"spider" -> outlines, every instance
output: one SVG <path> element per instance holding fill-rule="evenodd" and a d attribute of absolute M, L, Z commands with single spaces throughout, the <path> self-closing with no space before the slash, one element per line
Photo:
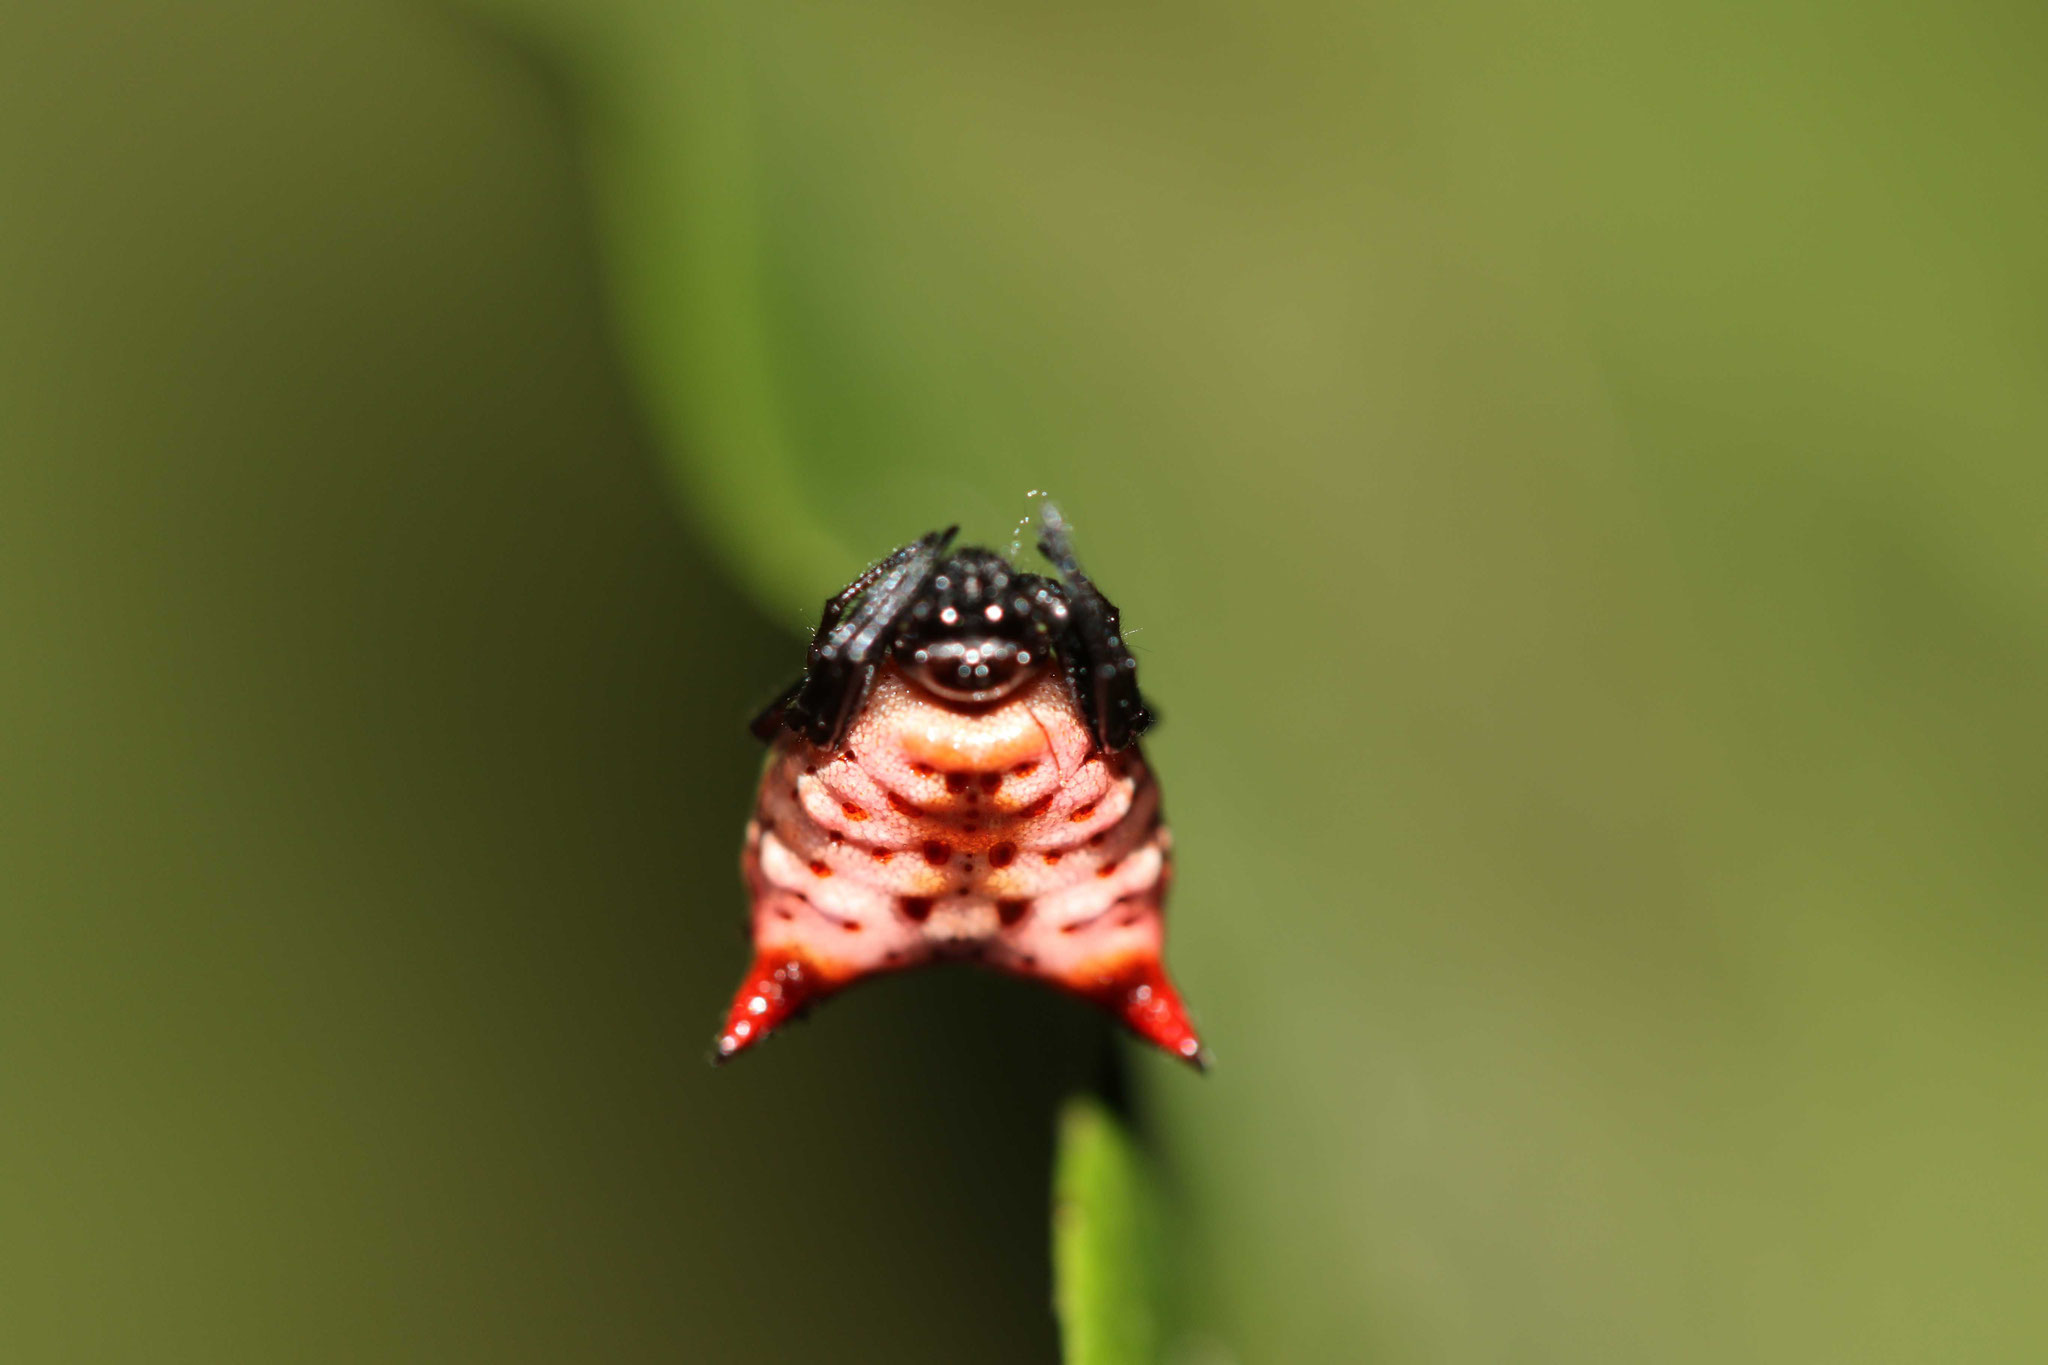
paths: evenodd
<path fill-rule="evenodd" d="M 741 862 L 752 899 L 753 959 L 717 1044 L 721 1060 L 756 1043 L 815 1001 L 871 976 L 940 961 L 969 961 L 1045 982 L 1099 1006 L 1153 1043 L 1200 1067 L 1206 1057 L 1163 965 L 1163 908 L 1170 875 L 1171 836 L 1161 817 L 1159 789 L 1137 741 L 1153 723 L 1115 608 L 1080 569 L 1059 513 L 1045 506 L 1037 544 L 1058 577 L 1022 572 L 988 549 L 952 548 L 957 527 L 931 532 L 888 555 L 827 601 L 800 678 L 754 720 L 752 731 L 771 746 Z"/>

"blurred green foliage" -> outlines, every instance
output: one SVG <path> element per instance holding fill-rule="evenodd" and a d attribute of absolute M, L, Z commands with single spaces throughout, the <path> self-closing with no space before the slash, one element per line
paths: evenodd
<path fill-rule="evenodd" d="M 475 0 L 474 23 L 394 4 L 289 9 L 208 5 L 17 7 L 0 19 L 0 409 L 9 915 L 0 1039 L 15 1117 L 1 1132 L 0 1332 L 68 1358 L 1043 1359 L 1045 1123 L 1089 1026 L 1021 987 L 945 975 L 877 987 L 715 1084 L 693 1053 L 736 967 L 730 825 L 746 798 L 745 703 L 776 683 L 807 612 L 863 560 L 937 523 L 1002 543 L 1032 486 L 1056 491 L 1142 650 L 1178 850 L 1173 960 L 1220 1063 L 1206 1082 L 1138 1061 L 1174 1193 L 1169 1345 L 1189 1362 L 2030 1359 L 2047 1346 L 2046 944 L 2048 259 L 2048 16 L 2037 6 L 1074 6 Z M 651 438 L 643 442 L 599 331 L 598 279 Z M 692 541 L 656 505 L 652 445 L 672 472 Z"/>
<path fill-rule="evenodd" d="M 418 5 L 0 6 L 0 1144 L 0 1358 L 12 1362 L 812 1362 L 1054 1358 L 1045 1226 L 1053 1108 L 1096 1043 L 1086 1018 L 1019 984 L 942 973 L 856 994 L 741 1067 L 709 1067 L 711 1036 L 745 959 L 736 841 L 760 760 L 744 722 L 800 656 L 793 621 L 765 621 L 683 533 L 607 341 L 568 118 L 548 77 L 498 37 Z"/>

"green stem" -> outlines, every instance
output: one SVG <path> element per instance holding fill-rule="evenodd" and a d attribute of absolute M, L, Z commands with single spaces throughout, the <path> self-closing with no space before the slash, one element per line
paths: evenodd
<path fill-rule="evenodd" d="M 1065 1365 L 1154 1365 L 1158 1358 L 1158 1231 L 1149 1158 L 1127 1117 L 1098 1094 L 1079 1094 L 1068 1100 L 1060 1116 L 1055 1174 L 1052 1231 L 1056 1308 L 1060 1319 Z"/>

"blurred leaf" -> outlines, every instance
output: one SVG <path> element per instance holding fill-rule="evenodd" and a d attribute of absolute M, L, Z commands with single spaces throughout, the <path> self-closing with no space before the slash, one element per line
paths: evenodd
<path fill-rule="evenodd" d="M 1123 1121 L 1094 1097 L 1070 1099 L 1061 1116 L 1052 1215 L 1056 1308 L 1061 1321 L 1065 1365 L 1154 1365 L 1158 1356 L 1156 1227 L 1150 1205 L 1151 1192 L 1144 1154 Z"/>
<path fill-rule="evenodd" d="M 2040 5 L 1458 6 L 1139 5 L 517 3 L 575 19 L 608 259 L 629 352 L 693 511 L 767 601 L 808 604 L 860 559 L 950 519 L 999 544 L 1029 485 L 1059 494 L 1095 576 L 1119 600 L 1168 723 L 1149 745 L 1172 803 L 1177 872 L 1171 957 L 1228 1068 L 1201 1088 L 1154 1067 L 1137 1075 L 1184 1187 L 1193 1291 L 1170 1311 L 1245 1361 L 2029 1359 L 2048 1341 L 2044 1272 L 2048 904 L 2047 562 L 2048 278 L 2048 102 Z"/>
<path fill-rule="evenodd" d="M 105 5 L 0 5 L 0 1057 L 0 1359 L 128 1365 L 255 1361 L 558 1365 L 562 1361 L 1041 1365 L 1057 1352 L 1043 1281 L 1048 1117 L 1069 1088 L 1051 996 L 940 974 L 861 994 L 744 1069 L 706 1066 L 711 1029 L 745 959 L 736 845 L 761 762 L 745 717 L 799 655 L 678 523 L 599 306 L 582 173 L 555 91 L 496 38 L 409 3 Z"/>

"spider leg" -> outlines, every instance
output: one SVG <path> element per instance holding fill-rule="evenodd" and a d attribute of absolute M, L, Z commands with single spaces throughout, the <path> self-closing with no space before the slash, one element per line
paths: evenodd
<path fill-rule="evenodd" d="M 916 596 L 959 529 L 955 526 L 931 533 L 897 551 L 882 562 L 849 614 L 836 615 L 828 626 L 823 620 L 812 642 L 813 657 L 865 662 L 872 656 L 875 643 Z"/>
<path fill-rule="evenodd" d="M 802 689 L 805 680 L 800 676 L 771 703 L 756 714 L 749 724 L 750 733 L 763 742 L 772 741 L 783 727 L 785 717 Z"/>
<path fill-rule="evenodd" d="M 753 732 L 765 741 L 785 727 L 824 747 L 836 748 L 873 679 L 887 636 L 897 619 L 921 591 L 958 529 L 950 526 L 904 546 L 870 568 L 827 602 L 809 651 L 805 674 L 753 722 Z"/>
<path fill-rule="evenodd" d="M 886 573 L 896 569 L 918 552 L 931 537 L 927 536 L 900 547 L 865 570 L 843 589 L 825 602 L 819 624 L 814 633 L 814 642 L 829 633 L 838 623 L 847 607 Z"/>
<path fill-rule="evenodd" d="M 1156 721 L 1136 683 L 1137 662 L 1123 638 L 1118 610 L 1082 572 L 1068 537 L 1064 520 L 1049 502 L 1042 507 L 1039 551 L 1060 571 L 1064 584 L 1051 589 L 1061 598 L 1058 606 L 1048 605 L 1056 646 L 1069 682 L 1099 743 L 1113 751 L 1126 749 Z"/>
<path fill-rule="evenodd" d="M 815 661 L 818 642 L 825 637 L 837 626 L 848 606 L 870 588 L 878 578 L 899 566 L 917 552 L 923 543 L 923 539 L 902 546 L 866 569 L 844 588 L 824 602 L 819 624 L 815 630 L 807 664 Z M 808 676 L 808 667 L 806 674 L 800 676 L 750 722 L 750 731 L 758 739 L 769 742 L 783 728 L 785 717 L 804 689 Z"/>

